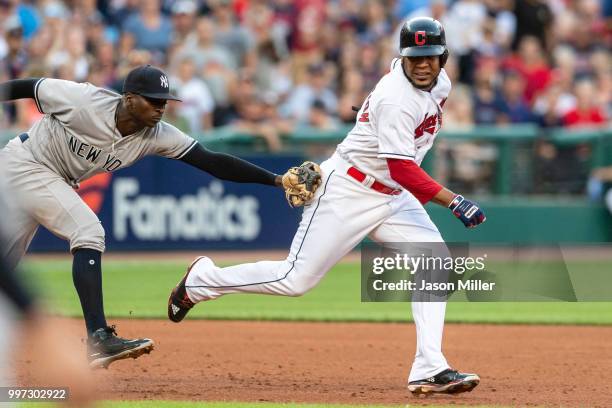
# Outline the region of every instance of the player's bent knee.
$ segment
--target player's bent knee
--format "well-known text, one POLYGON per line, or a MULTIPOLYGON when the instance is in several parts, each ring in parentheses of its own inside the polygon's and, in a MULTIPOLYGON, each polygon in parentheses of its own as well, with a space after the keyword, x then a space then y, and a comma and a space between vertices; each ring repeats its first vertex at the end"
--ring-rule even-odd
POLYGON ((300 297, 307 293, 310 289, 309 288, 301 287, 288 287, 286 291, 285 290, 285 295, 291 297, 300 297))
POLYGON ((321 278, 313 275, 297 275, 293 276, 288 276, 286 283, 286 295, 293 297, 298 297, 302 296, 308 292, 316 286, 319 282, 321 278))
POLYGON ((82 248, 88 248, 103 252, 105 251, 105 232, 100 221, 81 227, 70 237, 70 244, 71 252, 73 252, 77 249, 82 248))

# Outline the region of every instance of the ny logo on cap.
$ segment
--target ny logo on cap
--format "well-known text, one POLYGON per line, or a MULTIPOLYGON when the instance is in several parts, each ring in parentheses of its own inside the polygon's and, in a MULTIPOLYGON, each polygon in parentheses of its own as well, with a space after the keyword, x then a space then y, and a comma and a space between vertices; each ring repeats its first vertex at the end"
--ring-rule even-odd
POLYGON ((168 79, 165 75, 161 75, 160 77, 161 85, 163 88, 167 88, 169 87, 168 83, 168 79))

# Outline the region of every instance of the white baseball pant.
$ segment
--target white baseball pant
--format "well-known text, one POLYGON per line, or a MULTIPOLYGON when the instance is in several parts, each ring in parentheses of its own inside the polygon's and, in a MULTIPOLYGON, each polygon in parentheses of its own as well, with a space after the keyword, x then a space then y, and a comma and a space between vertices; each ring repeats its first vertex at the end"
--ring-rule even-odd
MULTIPOLYGON (((365 186, 346 174, 350 165, 335 153, 331 158, 321 164, 323 182, 310 205, 305 207, 300 224, 293 240, 289 254, 284 261, 263 261, 222 268, 210 267, 208 262, 195 263, 186 282, 188 297, 195 302, 210 300, 229 293, 254 293, 290 296, 300 296, 312 289, 336 263, 367 236, 378 242, 443 242, 441 235, 418 200, 407 191, 395 196, 380 193, 365 186)), ((430 377, 449 367, 441 349, 446 303, 442 302, 412 302, 412 311, 417 333, 417 349, 414 362, 409 376, 409 382, 430 377)))
POLYGON ((15 199, 22 207, 15 215, 12 221, 15 232, 12 236, 8 237, 8 248, 5 252, 12 259, 21 259, 27 250, 39 226, 42 225, 55 235, 69 242, 71 252, 79 248, 90 248, 104 253, 105 247, 105 233, 100 221, 97 216, 79 196, 75 190, 61 177, 43 165, 37 163, 30 151, 20 146, 20 141, 14 139, 5 149, 0 152, 0 157, 4 161, 6 182, 16 195, 15 199))

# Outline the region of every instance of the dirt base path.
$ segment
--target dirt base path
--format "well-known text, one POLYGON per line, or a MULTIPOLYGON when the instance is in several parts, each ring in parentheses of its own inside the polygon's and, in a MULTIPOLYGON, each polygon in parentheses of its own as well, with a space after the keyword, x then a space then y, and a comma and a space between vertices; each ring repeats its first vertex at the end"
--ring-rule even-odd
MULTIPOLYGON (((301 402, 412 405, 429 404, 573 406, 612 407, 612 395, 606 391, 611 386, 607 374, 612 366, 612 355, 609 350, 612 327, 492 325, 446 325, 444 349, 448 360, 456 368, 480 374, 482 382, 473 392, 454 396, 413 397, 406 389, 406 381, 415 348, 415 335, 413 324, 243 322, 188 320, 180 324, 150 320, 115 320, 120 334, 127 337, 147 336, 155 340, 156 348, 153 353, 134 360, 119 361, 106 370, 95 371, 100 398, 130 400, 164 399, 177 400, 301 402)), ((71 320, 68 335, 81 336, 81 321, 71 320)), ((28 366, 27 357, 20 357, 20 366, 28 366)))

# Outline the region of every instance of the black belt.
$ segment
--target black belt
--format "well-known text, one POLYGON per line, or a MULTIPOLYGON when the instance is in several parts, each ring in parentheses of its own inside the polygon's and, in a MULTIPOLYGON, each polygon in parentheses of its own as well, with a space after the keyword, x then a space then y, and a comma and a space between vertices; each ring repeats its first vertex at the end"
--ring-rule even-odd
POLYGON ((29 135, 27 133, 23 133, 19 135, 19 139, 20 139, 22 143, 24 143, 29 139, 29 135))

